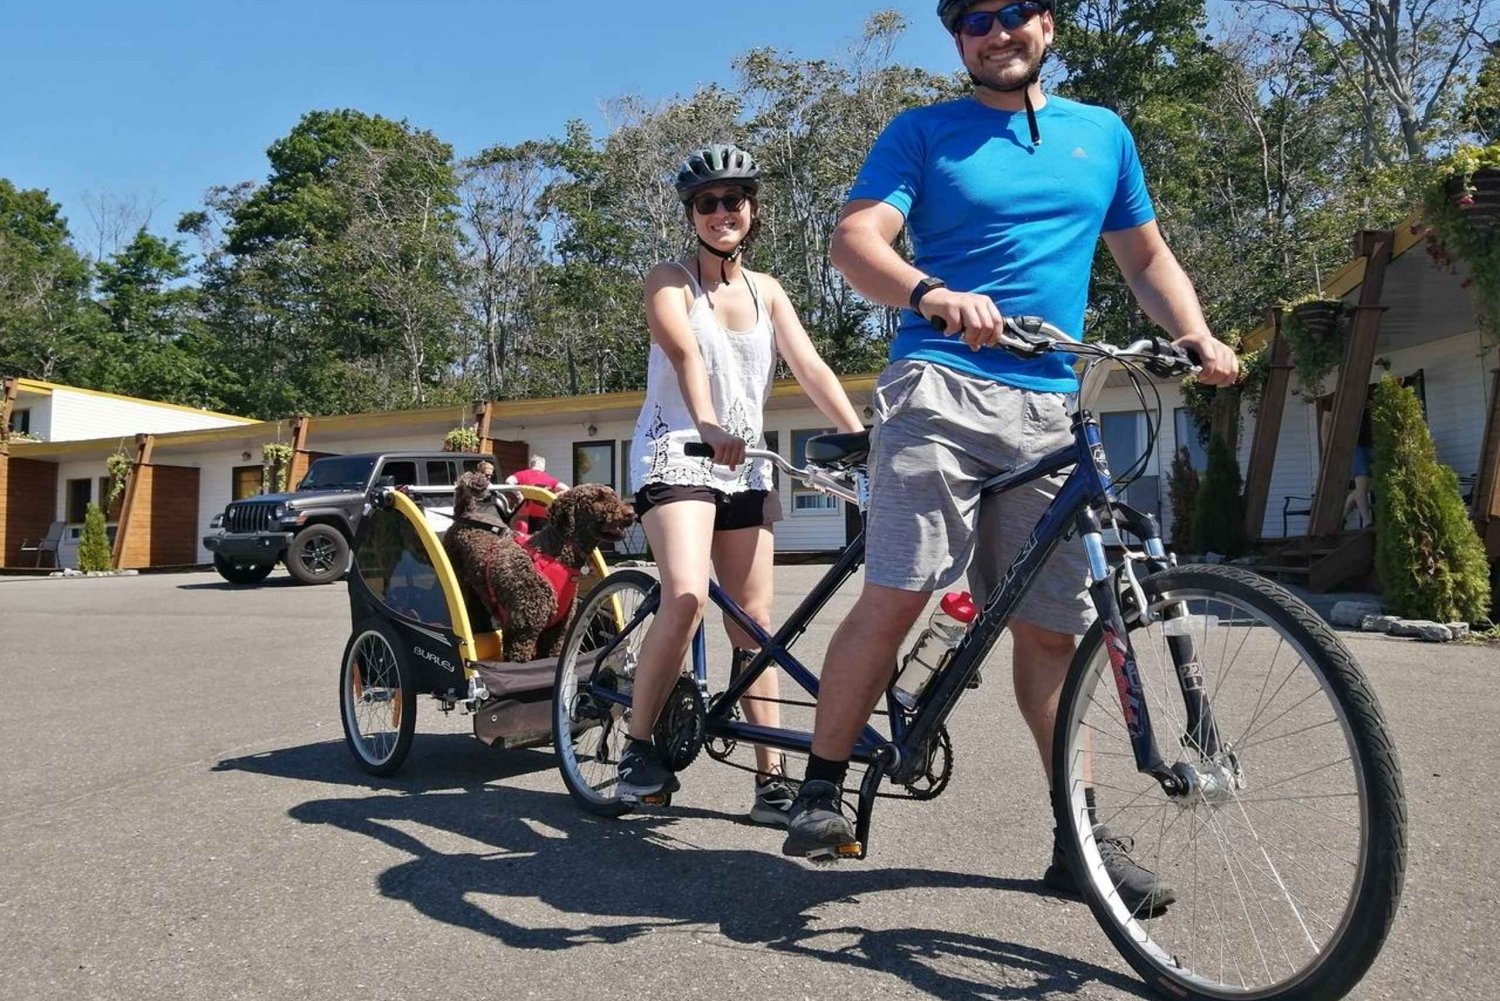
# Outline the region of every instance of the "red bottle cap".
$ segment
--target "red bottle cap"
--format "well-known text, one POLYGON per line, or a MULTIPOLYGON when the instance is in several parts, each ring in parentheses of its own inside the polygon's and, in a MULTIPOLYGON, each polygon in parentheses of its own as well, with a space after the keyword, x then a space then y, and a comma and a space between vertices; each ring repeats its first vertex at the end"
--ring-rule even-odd
POLYGON ((978 610, 969 592, 950 592, 940 600, 940 606, 944 612, 956 620, 967 623, 974 619, 978 610))

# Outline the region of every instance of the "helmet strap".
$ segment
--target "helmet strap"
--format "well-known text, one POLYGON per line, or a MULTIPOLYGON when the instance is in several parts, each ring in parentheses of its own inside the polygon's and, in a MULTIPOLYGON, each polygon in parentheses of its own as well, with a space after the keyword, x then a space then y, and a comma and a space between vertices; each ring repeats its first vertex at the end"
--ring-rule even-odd
POLYGON ((741 257, 744 246, 743 238, 731 251, 723 251, 709 244, 699 236, 698 241, 700 246, 721 259, 721 282, 725 284, 730 283, 727 274, 727 266, 729 262, 736 261, 741 257))

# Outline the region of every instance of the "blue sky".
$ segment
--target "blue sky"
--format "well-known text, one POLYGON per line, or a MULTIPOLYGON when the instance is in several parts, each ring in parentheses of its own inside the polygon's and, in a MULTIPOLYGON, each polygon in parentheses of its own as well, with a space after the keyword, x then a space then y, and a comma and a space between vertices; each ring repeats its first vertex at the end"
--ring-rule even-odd
POLYGON ((897 61, 943 72, 958 68, 950 40, 933 19, 933 0, 765 0, 720 4, 578 0, 562 3, 527 0, 255 0, 249 3, 0 0, 0 34, 7 42, 0 78, 0 175, 25 188, 45 188, 62 204, 75 235, 86 245, 92 233, 83 199, 86 192, 105 192, 155 205, 150 228, 167 233, 210 185, 265 178, 264 149, 311 109, 351 107, 428 127, 464 156, 490 145, 558 135, 572 117, 599 124, 603 102, 631 92, 657 100, 717 81, 733 83, 732 59, 753 47, 771 46, 803 58, 835 58, 857 40, 869 15, 881 9, 899 9, 912 24, 893 55, 897 61))

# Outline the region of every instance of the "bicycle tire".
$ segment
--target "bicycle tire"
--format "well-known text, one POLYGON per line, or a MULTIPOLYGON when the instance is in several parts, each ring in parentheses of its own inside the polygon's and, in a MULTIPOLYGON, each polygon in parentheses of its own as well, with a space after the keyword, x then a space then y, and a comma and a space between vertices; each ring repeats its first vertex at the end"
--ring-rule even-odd
MULTIPOLYGON (((657 581, 643 571, 629 569, 617 571, 604 578, 582 602, 566 633, 553 690, 553 741, 563 781, 574 801, 587 812, 606 817, 619 817, 632 808, 611 791, 617 780, 617 766, 626 741, 626 710, 617 704, 589 698, 584 684, 592 670, 592 663, 579 664, 592 651, 601 649, 627 625, 637 608, 656 593, 657 581)), ((633 675, 635 651, 655 613, 646 616, 610 655, 610 662, 599 671, 599 677, 626 690, 633 675)))
MULTIPOLYGON (((1154 778, 1135 771, 1133 756, 1110 749, 1084 752, 1119 706, 1098 621, 1081 641, 1061 696, 1053 747, 1054 809, 1077 884, 1100 925, 1122 955, 1158 994, 1168 998, 1333 1001, 1346 995, 1370 969, 1397 913, 1406 860, 1406 816, 1398 759, 1376 697, 1351 653, 1315 612, 1278 584, 1234 567, 1192 565, 1168 569, 1141 582, 1151 608, 1172 606, 1187 612, 1176 625, 1131 623, 1131 635, 1157 745, 1167 762, 1194 759, 1207 773, 1218 763, 1220 778, 1239 772, 1244 786, 1220 786, 1217 805, 1207 792, 1169 799, 1154 778), (1098 846, 1113 843, 1094 823, 1135 823, 1151 803, 1101 803, 1091 819, 1082 788, 1094 782, 1103 795, 1125 798, 1099 780, 1111 768, 1136 775, 1142 799, 1154 794, 1163 803, 1155 862, 1159 876, 1163 847, 1183 814, 1193 817, 1182 834, 1192 841, 1192 894, 1155 917, 1130 912, 1105 870, 1098 846), (1228 739, 1218 756, 1204 756, 1187 735, 1182 693, 1169 660, 1146 652, 1172 630, 1198 638, 1196 653, 1216 722, 1228 739), (1224 656, 1244 612, 1253 615, 1232 657, 1253 643, 1252 657, 1277 639, 1252 715, 1243 728, 1230 707, 1231 696, 1254 689, 1233 673, 1233 659, 1211 678, 1209 659, 1221 637, 1224 656), (1342 737, 1356 791, 1323 795, 1334 802, 1310 807, 1314 789, 1344 770, 1340 760, 1318 763, 1341 749, 1333 733, 1342 737), (1243 915, 1253 942, 1228 942, 1214 892, 1243 915), (1272 844, 1270 836, 1290 832, 1298 850, 1314 838, 1330 839, 1313 865, 1272 844), (1332 922, 1314 906, 1316 896, 1336 900, 1345 881, 1332 858, 1352 867, 1346 899, 1332 922), (1210 975, 1203 960, 1213 960, 1214 942, 1198 945, 1200 916, 1220 918, 1217 973, 1210 975), (1268 934, 1279 926, 1292 928, 1291 941, 1274 940, 1289 971, 1284 976, 1270 969, 1277 953, 1262 943, 1257 924, 1268 934), (1308 725, 1303 720, 1319 692, 1329 700, 1331 719, 1308 725), (1284 647, 1299 656, 1273 691, 1284 647), (1264 984, 1250 984, 1244 973, 1258 961, 1267 976, 1264 984), (1354 861, 1340 854, 1334 840, 1356 842, 1354 861), (1313 954, 1299 966, 1291 954, 1304 951, 1299 932, 1313 954), (1212 835, 1199 864, 1199 829, 1212 835), (1180 929, 1185 929, 1196 954, 1185 956, 1180 929), (1259 897, 1251 877, 1276 888, 1259 897), (1281 693, 1302 675, 1311 676, 1282 699, 1281 693), (1226 951, 1238 982, 1227 980, 1226 951), (1276 765, 1299 773, 1279 778, 1276 765), (1313 932, 1330 931, 1321 945, 1313 932), (1243 828, 1249 840, 1231 841, 1243 828), (1301 737, 1297 748, 1279 743, 1301 737), (1261 736, 1274 726, 1284 733, 1261 736), (1357 825, 1356 838, 1343 830, 1357 825)), ((1187 874, 1179 867, 1169 875, 1174 886, 1187 874)))
POLYGON ((413 672, 402 651, 407 647, 390 625, 374 617, 359 624, 352 632, 342 658, 339 684, 340 714, 347 746, 361 768, 375 776, 391 776, 403 765, 413 741, 417 706, 413 672))

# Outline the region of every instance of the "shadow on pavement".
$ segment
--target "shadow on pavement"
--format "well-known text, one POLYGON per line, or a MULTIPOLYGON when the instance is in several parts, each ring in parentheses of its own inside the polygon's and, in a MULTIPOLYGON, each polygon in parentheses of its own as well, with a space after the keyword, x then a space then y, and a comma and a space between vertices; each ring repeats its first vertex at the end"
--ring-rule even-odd
POLYGON ((914 868, 882 869, 854 866, 818 870, 772 853, 776 833, 768 832, 768 851, 703 848, 673 836, 682 817, 738 819, 692 807, 607 821, 581 812, 566 794, 491 785, 497 779, 555 767, 551 754, 540 750, 476 755, 472 736, 425 737, 402 779, 378 780, 358 771, 340 741, 314 744, 221 761, 215 770, 242 770, 271 776, 363 787, 376 793, 308 801, 289 811, 294 820, 362 834, 411 855, 409 860, 381 873, 376 882, 384 897, 405 901, 435 920, 492 936, 510 947, 551 951, 595 943, 618 943, 664 928, 716 927, 730 941, 887 973, 925 992, 960 999, 1028 999, 1080 993, 1090 984, 1103 984, 1136 996, 1149 997, 1139 982, 1103 967, 1034 948, 962 933, 920 928, 827 927, 817 913, 820 906, 884 892, 961 889, 1040 893, 1041 882, 914 868), (565 926, 525 925, 507 919, 508 908, 483 906, 505 896, 535 900, 578 919, 565 926), (444 852, 410 833, 415 824, 455 834, 489 848, 482 851, 444 852))

